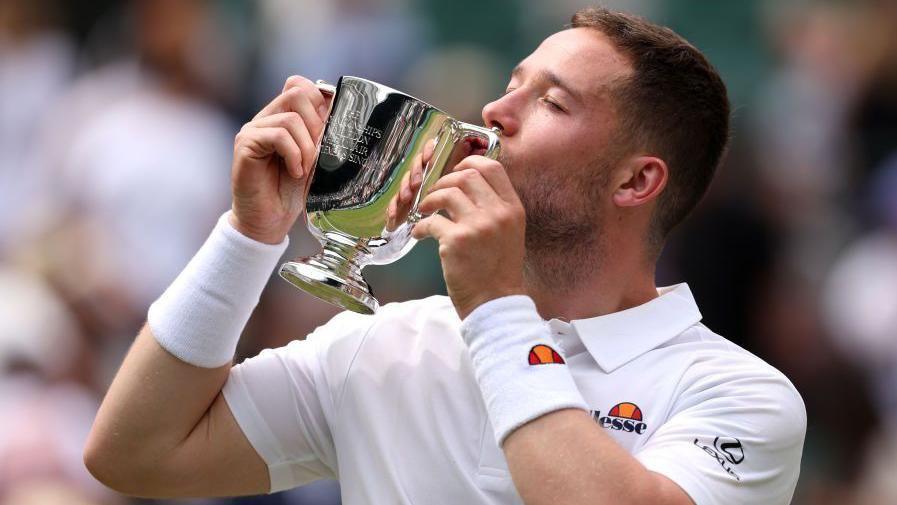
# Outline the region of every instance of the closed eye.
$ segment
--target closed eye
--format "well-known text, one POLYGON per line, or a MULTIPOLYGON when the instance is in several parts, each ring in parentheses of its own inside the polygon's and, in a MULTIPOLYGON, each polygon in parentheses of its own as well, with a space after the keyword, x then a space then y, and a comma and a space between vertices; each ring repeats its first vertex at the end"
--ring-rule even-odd
POLYGON ((559 104, 549 97, 543 97, 539 100, 547 104, 552 108, 558 111, 562 112, 566 112, 566 110, 562 107, 559 104))
MULTIPOLYGON (((559 112, 567 112, 567 110, 558 103, 550 96, 545 96, 538 99, 542 102, 548 104, 549 107, 559 112)), ((503 94, 505 96, 515 91, 517 88, 507 88, 503 94)))

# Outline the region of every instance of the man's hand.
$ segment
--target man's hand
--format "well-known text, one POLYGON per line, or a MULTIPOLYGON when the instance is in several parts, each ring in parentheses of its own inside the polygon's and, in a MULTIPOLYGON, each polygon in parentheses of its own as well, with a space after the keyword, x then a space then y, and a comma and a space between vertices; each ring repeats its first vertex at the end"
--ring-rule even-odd
POLYGON ((454 172, 442 177, 420 203, 419 209, 422 214, 435 213, 416 224, 412 233, 414 238, 434 237, 439 243, 439 252, 449 295, 459 315, 463 319, 479 305, 493 299, 514 294, 524 294, 523 269, 525 226, 525 211, 502 165, 498 162, 475 154, 466 158, 455 167, 454 172), (444 210, 445 215, 434 212, 444 210))
POLYGON ((231 224, 243 234, 262 242, 274 244, 281 242, 305 208, 305 197, 318 143, 328 114, 328 99, 305 77, 293 76, 286 81, 283 91, 242 128, 235 139, 232 173, 232 190, 233 194, 231 224))

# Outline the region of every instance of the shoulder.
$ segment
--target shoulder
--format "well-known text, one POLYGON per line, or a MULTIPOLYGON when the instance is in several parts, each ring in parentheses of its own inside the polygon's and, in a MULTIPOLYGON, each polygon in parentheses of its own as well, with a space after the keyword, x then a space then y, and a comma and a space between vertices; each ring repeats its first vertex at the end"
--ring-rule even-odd
POLYGON ((791 382, 781 371, 754 354, 719 335, 702 324, 695 324, 671 341, 666 344, 666 348, 681 347, 690 356, 689 365, 685 371, 686 377, 697 382, 696 386, 703 388, 712 387, 725 387, 730 390, 761 391, 802 402, 799 393, 791 382))
POLYGON ((780 371, 759 357, 715 333, 702 324, 696 324, 665 345, 667 349, 681 347, 680 351, 688 356, 680 381, 680 392, 677 409, 688 409, 704 402, 711 401, 718 405, 724 404, 747 415, 751 413, 767 413, 762 417, 781 422, 767 428, 773 431, 782 431, 781 436, 803 438, 807 421, 805 405, 800 394, 791 381, 780 371))
POLYGON ((686 490, 696 503, 789 503, 798 478, 807 423, 805 407, 799 393, 784 374, 760 358, 697 323, 656 350, 653 366, 678 372, 663 374, 663 380, 671 380, 672 397, 666 415, 636 456, 650 469, 666 475, 686 490))

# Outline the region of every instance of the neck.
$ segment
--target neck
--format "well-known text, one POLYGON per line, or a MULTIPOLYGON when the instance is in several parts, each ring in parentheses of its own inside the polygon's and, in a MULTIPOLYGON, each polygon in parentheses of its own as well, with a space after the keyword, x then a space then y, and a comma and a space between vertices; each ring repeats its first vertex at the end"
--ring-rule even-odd
POLYGON ((614 255, 600 254, 601 248, 596 248, 595 257, 587 258, 553 254, 548 256, 567 263, 548 265, 537 255, 531 254, 527 262, 526 290, 533 299, 541 316, 545 319, 557 318, 569 321, 599 316, 631 308, 645 303, 658 296, 655 283, 653 262, 645 260, 644 252, 637 248, 626 247, 618 242, 613 247, 614 255), (572 275, 558 275, 564 266, 572 275), (584 269, 583 265, 590 265, 591 269, 584 269))

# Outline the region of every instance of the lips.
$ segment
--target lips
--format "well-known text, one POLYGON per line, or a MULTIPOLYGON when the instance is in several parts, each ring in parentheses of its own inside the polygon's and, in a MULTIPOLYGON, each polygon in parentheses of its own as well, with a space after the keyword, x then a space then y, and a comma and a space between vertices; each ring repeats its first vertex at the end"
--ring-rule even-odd
POLYGON ((468 147, 470 150, 470 155, 482 155, 486 152, 487 148, 487 144, 486 140, 478 138, 472 137, 467 140, 468 147))

